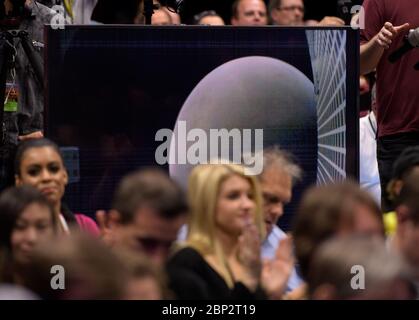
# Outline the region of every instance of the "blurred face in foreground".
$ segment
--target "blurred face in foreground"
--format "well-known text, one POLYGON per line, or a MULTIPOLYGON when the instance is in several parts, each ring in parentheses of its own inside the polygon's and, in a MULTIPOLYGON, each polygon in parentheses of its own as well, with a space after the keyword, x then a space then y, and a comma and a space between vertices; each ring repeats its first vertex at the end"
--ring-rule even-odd
POLYGON ((25 264, 29 262, 31 253, 36 245, 41 242, 44 242, 53 237, 54 232, 52 214, 51 209, 44 205, 36 203, 28 205, 17 220, 11 235, 11 244, 13 259, 17 264, 25 264))
POLYGON ((170 219, 163 217, 153 209, 146 207, 138 208, 133 221, 125 224, 116 223, 114 230, 114 244, 129 249, 136 250, 148 256, 152 261, 158 265, 163 265, 168 257, 172 243, 176 240, 179 229, 183 223, 184 217, 179 217, 174 219, 170 219))

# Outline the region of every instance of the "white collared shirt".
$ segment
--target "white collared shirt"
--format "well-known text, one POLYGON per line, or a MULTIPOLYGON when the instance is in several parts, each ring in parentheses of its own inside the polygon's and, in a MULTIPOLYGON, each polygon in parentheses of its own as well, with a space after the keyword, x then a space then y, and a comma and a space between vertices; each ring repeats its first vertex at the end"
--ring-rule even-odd
MULTIPOLYGON (((272 259, 275 257, 275 253, 279 245, 280 241, 287 237, 286 233, 278 227, 279 226, 274 225, 273 229, 265 240, 262 245, 262 259, 272 259)), ((303 284, 304 282, 300 276, 298 275, 296 267, 294 267, 287 284, 287 292, 295 289, 303 284)))
POLYGON ((376 119, 372 111, 368 115, 360 119, 360 165, 360 186, 371 194, 380 206, 381 201, 381 190, 377 159, 377 147, 376 138, 377 126, 376 119))

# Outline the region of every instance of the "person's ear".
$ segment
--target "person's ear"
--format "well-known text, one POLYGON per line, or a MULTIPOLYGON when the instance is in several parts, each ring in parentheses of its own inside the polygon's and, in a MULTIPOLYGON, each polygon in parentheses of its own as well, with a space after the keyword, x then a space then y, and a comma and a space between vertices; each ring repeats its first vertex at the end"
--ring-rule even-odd
POLYGON ((237 25, 238 23, 238 22, 237 18, 233 16, 233 18, 232 16, 230 23, 231 21, 231 25, 237 25))
POLYGON ((276 21, 278 17, 278 10, 274 9, 270 12, 269 17, 269 18, 273 24, 276 24, 276 21))
POLYGON ((109 218, 108 222, 109 228, 114 228, 119 225, 121 224, 121 214, 116 210, 113 209, 109 211, 108 216, 109 214, 109 218))
POLYGON ((402 226, 405 222, 409 220, 409 208, 405 205, 399 205, 396 209, 397 220, 397 224, 398 226, 402 226))
POLYGON ((66 169, 64 169, 64 184, 67 185, 68 183, 68 173, 66 169))
POLYGON ((399 196, 402 188, 403 187, 403 183, 402 180, 399 179, 395 181, 393 187, 393 191, 396 196, 399 196))

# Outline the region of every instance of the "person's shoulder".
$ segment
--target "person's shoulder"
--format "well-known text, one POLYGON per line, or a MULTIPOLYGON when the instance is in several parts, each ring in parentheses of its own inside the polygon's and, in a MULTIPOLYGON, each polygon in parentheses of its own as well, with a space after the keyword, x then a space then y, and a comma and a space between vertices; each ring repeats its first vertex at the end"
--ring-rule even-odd
POLYGON ((191 270, 207 270, 208 264, 203 256, 195 249, 191 247, 187 246, 174 252, 174 253, 168 260, 167 266, 170 268, 177 269, 181 268, 191 270))
POLYGON ((76 212, 75 217, 77 222, 81 229, 92 235, 97 236, 99 236, 100 232, 100 231, 95 221, 91 218, 83 214, 77 213, 76 212))
POLYGON ((93 219, 86 215, 81 213, 75 213, 74 215, 77 221, 78 222, 90 224, 96 224, 93 219))
POLYGON ((169 286, 174 293, 177 299, 185 300, 190 300, 199 299, 206 300, 210 298, 207 286, 207 272, 203 272, 203 270, 207 270, 205 267, 205 261, 198 251, 190 247, 184 247, 175 252, 175 253, 168 261, 166 265, 166 270, 169 280, 169 286))
POLYGON ((170 259, 170 260, 175 261, 189 261, 194 260, 194 261, 203 259, 200 253, 195 249, 191 247, 187 246, 186 246, 177 250, 170 259))
POLYGON ((278 240, 281 240, 287 237, 287 235, 281 228, 276 225, 275 225, 272 230, 271 233, 272 237, 273 237, 278 240))

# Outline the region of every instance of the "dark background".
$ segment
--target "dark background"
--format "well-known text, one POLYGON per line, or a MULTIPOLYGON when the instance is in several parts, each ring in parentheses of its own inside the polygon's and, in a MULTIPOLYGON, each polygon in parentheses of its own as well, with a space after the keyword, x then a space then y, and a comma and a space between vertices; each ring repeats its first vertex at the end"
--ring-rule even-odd
MULTIPOLYGON (((66 191, 66 201, 73 211, 93 215, 97 209, 109 209, 114 188, 123 175, 142 166, 155 165, 154 152, 161 142, 155 142, 154 135, 160 128, 173 128, 179 111, 191 91, 204 76, 225 62, 241 57, 252 55, 270 56, 288 62, 312 79, 310 58, 304 28, 283 28, 263 27, 259 28, 209 27, 166 27, 126 26, 122 27, 108 26, 69 26, 63 31, 47 29, 47 62, 46 135, 63 147, 76 146, 79 150, 78 156, 80 161, 79 182, 69 184, 66 191)), ((281 227, 288 231, 290 221, 303 190, 308 186, 316 182, 317 168, 317 136, 306 137, 303 143, 296 143, 291 132, 287 141, 279 141, 282 147, 289 150, 299 159, 305 173, 304 183, 296 186, 294 198, 281 221, 281 227), (301 147, 304 143, 314 150, 308 151, 301 147)), ((350 50, 348 58, 348 69, 356 70, 356 61, 355 51, 350 50)), ((352 101, 349 112, 355 115, 356 101, 352 101)), ((353 154, 354 158, 346 161, 353 163, 357 155, 353 154)), ((348 95, 354 94, 348 89, 348 95)))

